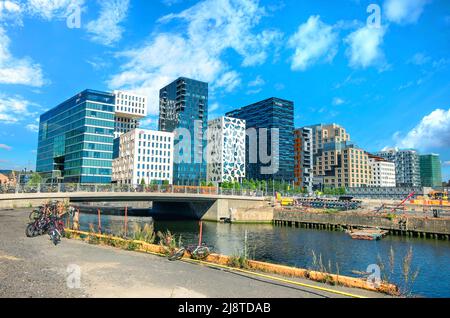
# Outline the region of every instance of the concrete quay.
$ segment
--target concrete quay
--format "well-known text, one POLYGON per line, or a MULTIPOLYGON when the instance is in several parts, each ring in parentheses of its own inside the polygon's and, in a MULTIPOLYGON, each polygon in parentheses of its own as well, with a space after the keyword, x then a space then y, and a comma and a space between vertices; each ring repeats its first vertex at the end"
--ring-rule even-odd
POLYGON ((441 239, 450 240, 450 218, 432 218, 412 216, 407 217, 400 215, 394 218, 389 218, 386 216, 372 213, 350 212, 323 213, 317 212, 318 213, 300 211, 283 209, 275 209, 274 214, 274 224, 277 225, 310 228, 328 230, 340 230, 344 227, 378 227, 381 229, 389 231, 389 234, 416 237, 441 239))

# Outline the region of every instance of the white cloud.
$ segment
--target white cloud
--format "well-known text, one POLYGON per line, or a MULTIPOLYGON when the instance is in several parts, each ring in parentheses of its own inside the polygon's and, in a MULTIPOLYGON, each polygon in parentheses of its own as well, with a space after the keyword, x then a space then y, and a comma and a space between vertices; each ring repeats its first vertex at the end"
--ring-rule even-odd
POLYGON ((87 24, 87 29, 90 34, 92 41, 105 45, 111 45, 121 40, 124 29, 119 24, 127 17, 130 1, 128 0, 117 0, 105 1, 100 1, 101 8, 100 15, 98 19, 87 24))
POLYGON ((407 24, 416 23, 420 17, 423 12, 425 5, 429 3, 429 0, 386 0, 384 4, 384 12, 387 19, 391 22, 399 24, 407 24))
POLYGON ((222 59, 222 55, 231 48, 241 56, 243 66, 257 65, 265 62, 268 56, 268 51, 280 36, 279 32, 272 30, 265 30, 260 33, 253 32, 253 27, 257 25, 264 14, 264 8, 260 7, 257 0, 204 0, 188 9, 176 14, 170 14, 159 19, 159 23, 164 23, 166 28, 170 27, 172 22, 176 22, 176 28, 174 32, 169 32, 153 34, 146 43, 136 48, 118 54, 117 58, 121 58, 125 61, 120 67, 120 72, 111 77, 108 84, 111 89, 128 89, 147 95, 149 99, 149 114, 158 115, 159 105, 159 89, 163 87, 178 77, 183 76, 211 83, 210 87, 212 92, 223 88, 228 92, 236 88, 241 82, 238 73, 230 68, 222 59))
POLYGON ((220 105, 216 102, 210 105, 209 106, 208 111, 210 112, 214 112, 220 108, 220 105))
POLYGON ((240 74, 235 71, 230 71, 225 73, 219 78, 218 78, 215 84, 219 87, 223 87, 224 88, 226 92, 231 92, 235 90, 241 83, 241 80, 239 75, 240 74))
POLYGON ((334 106, 335 105, 336 106, 344 104, 345 102, 342 98, 336 97, 334 97, 332 102, 334 106))
POLYGON ((47 20, 51 20, 55 18, 59 19, 68 17, 73 12, 76 7, 81 8, 84 4, 85 0, 27 0, 26 9, 29 14, 37 16, 47 20))
POLYGON ((439 149, 450 148, 450 110, 436 109, 428 115, 423 118, 419 124, 406 134, 403 138, 400 133, 397 133, 393 136, 397 143, 397 147, 404 148, 415 148, 420 150, 439 149))
POLYGON ((333 27, 324 23, 320 20, 320 16, 311 16, 306 23, 300 25, 297 32, 291 36, 288 42, 288 46, 295 49, 295 53, 292 57, 291 69, 303 71, 313 64, 318 62, 321 58, 330 63, 334 58, 337 52, 338 42, 338 36, 333 27))
POLYGON ((384 55, 380 47, 383 42, 383 38, 387 30, 383 27, 378 28, 369 26, 363 26, 346 37, 345 41, 349 46, 346 53, 349 58, 349 66, 356 68, 366 68, 370 66, 378 65, 380 66, 384 65, 384 55))
POLYGON ((253 80, 254 81, 249 82, 248 86, 251 87, 257 87, 265 85, 265 82, 263 78, 259 75, 253 80))
POLYGON ((140 121, 140 128, 147 129, 154 129, 152 130, 158 129, 158 119, 153 117, 147 117, 140 121))
POLYGON ((431 58, 423 53, 416 53, 415 55, 410 58, 407 62, 407 63, 416 65, 420 66, 429 63, 431 60, 431 58))
POLYGON ((10 97, 0 93, 0 123, 11 124, 17 123, 31 116, 36 115, 31 111, 29 109, 29 107, 34 105, 36 105, 20 97, 10 97))
POLYGON ((35 124, 29 124, 27 125, 26 126, 27 130, 28 130, 32 132, 38 132, 39 130, 39 125, 35 124))
POLYGON ((8 145, 4 144, 0 144, 0 149, 6 150, 8 151, 12 150, 12 147, 8 145))
POLYGON ((22 8, 20 4, 19 3, 15 1, 6 0, 0 2, 0 22, 3 23, 10 22, 13 24, 22 24, 21 17, 22 12, 22 8))
POLYGON ((10 44, 10 40, 3 28, 0 26, 0 84, 19 84, 37 87, 44 85, 44 82, 41 68, 39 64, 35 64, 28 58, 17 58, 13 57, 9 49, 10 44))

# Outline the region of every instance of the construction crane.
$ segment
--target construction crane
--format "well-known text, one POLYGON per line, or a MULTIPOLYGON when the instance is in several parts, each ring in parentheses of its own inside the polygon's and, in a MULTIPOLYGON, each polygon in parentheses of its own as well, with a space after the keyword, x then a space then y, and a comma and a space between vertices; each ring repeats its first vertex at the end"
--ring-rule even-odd
POLYGON ((396 212, 396 210, 397 210, 401 207, 411 198, 415 195, 415 192, 410 193, 400 204, 399 204, 390 211, 392 212, 396 212))

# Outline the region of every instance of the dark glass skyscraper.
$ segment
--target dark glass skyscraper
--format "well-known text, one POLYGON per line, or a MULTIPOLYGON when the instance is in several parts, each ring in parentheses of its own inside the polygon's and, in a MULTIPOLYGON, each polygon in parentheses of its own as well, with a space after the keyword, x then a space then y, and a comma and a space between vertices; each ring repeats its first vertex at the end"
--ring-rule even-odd
POLYGON ((113 138, 114 139, 115 98, 114 94, 91 90, 85 90, 40 116, 40 123, 37 156, 37 171, 43 174, 47 181, 74 183, 110 183, 112 172, 113 138))
POLYGON ((270 98, 227 113, 226 116, 231 117, 238 118, 246 121, 247 130, 254 128, 257 133, 257 140, 256 145, 248 136, 246 146, 246 173, 248 179, 265 180, 273 180, 289 182, 294 180, 294 102, 276 98, 270 98), (278 161, 278 168, 272 173, 264 173, 264 167, 271 165, 259 156, 259 150, 263 135, 260 129, 267 129, 267 149, 266 153, 273 156, 272 160, 278 161), (279 142, 276 144, 276 138, 272 138, 271 129, 278 132, 279 142), (249 159, 256 154, 253 152, 258 152, 258 159, 256 163, 249 159), (272 147, 278 147, 278 152, 273 151, 272 147))
POLYGON ((421 182, 422 186, 427 187, 442 187, 442 171, 440 157, 438 154, 431 154, 427 155, 420 155, 420 168, 421 182))
POLYGON ((169 132, 176 132, 174 141, 175 145, 174 160, 174 170, 173 175, 175 184, 196 185, 206 179, 206 158, 202 157, 207 144, 206 138, 204 138, 207 127, 208 119, 208 83, 182 77, 175 81, 160 90, 160 105, 159 130, 169 132), (190 144, 186 143, 187 139, 186 132, 189 132, 190 144))

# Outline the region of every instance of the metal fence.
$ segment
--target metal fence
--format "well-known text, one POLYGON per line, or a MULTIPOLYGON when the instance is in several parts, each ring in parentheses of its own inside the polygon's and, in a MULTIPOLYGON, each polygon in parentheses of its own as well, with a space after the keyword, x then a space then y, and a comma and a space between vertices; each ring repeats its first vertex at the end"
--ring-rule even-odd
POLYGON ((254 197, 260 197, 273 196, 274 194, 262 190, 242 189, 224 189, 219 187, 187 186, 163 185, 130 185, 108 184, 40 184, 35 186, 30 185, 0 186, 0 194, 19 194, 42 193, 155 193, 190 194, 213 195, 239 196, 254 197))

